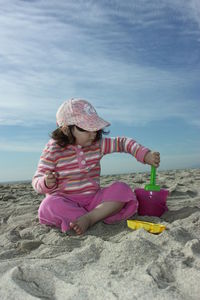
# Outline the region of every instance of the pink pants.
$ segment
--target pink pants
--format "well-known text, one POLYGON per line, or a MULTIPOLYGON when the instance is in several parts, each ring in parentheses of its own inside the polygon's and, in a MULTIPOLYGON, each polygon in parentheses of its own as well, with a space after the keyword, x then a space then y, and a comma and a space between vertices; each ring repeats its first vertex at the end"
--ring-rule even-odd
POLYGON ((125 204, 121 210, 117 213, 104 219, 104 223, 110 224, 121 220, 125 220, 137 212, 138 202, 135 195, 131 189, 128 185, 122 182, 116 182, 107 187, 98 190, 95 194, 89 195, 76 195, 58 194, 48 195, 42 202, 39 208, 38 214, 40 223, 43 224, 54 226, 61 228, 61 231, 64 232, 69 230, 69 222, 74 221, 83 215, 92 210, 101 203, 108 201, 124 202, 125 204))

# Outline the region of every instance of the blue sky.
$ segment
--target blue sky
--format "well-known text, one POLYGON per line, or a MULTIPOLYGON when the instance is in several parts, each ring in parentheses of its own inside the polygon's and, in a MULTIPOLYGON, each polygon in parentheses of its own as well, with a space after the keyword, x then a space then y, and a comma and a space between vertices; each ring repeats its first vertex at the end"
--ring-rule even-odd
MULTIPOLYGON (((142 144, 161 153, 161 161, 160 170, 196 167, 200 167, 200 87, 199 83, 200 73, 200 0, 138 0, 132 1, 110 0, 105 1, 43 0, 22 1, 16 0, 0 0, 0 92, 0 164, 1 168, 0 181, 25 180, 33 176, 42 150, 49 138, 49 133, 56 128, 55 115, 58 107, 63 101, 72 97, 79 97, 89 100, 96 108, 100 116, 111 122, 110 136, 125 136, 132 137, 142 144)), ((112 154, 102 159, 102 174, 108 174, 144 171, 148 171, 150 167, 140 164, 128 154, 112 154)))

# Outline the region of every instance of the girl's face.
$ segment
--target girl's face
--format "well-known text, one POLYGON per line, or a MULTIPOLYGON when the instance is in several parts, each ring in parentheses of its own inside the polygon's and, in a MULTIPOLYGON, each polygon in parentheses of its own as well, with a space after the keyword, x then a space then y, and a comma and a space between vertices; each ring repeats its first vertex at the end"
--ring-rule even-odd
POLYGON ((95 131, 92 132, 86 131, 76 126, 75 125, 72 129, 72 132, 76 140, 76 144, 84 147, 86 146, 90 146, 95 139, 96 137, 97 132, 95 131))

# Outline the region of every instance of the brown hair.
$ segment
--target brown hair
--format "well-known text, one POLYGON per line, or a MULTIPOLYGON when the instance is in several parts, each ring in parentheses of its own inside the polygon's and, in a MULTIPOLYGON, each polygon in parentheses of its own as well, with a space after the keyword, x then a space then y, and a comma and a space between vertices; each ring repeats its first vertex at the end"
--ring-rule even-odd
MULTIPOLYGON (((62 131, 60 127, 53 131, 50 136, 53 138, 60 147, 65 147, 68 145, 74 145, 75 143, 75 137, 73 136, 72 129, 73 127, 74 129, 75 125, 69 125, 68 128, 68 132, 66 136, 62 131)), ((108 132, 101 129, 102 130, 98 130, 94 142, 101 140, 103 134, 109 134, 109 130, 108 132)))

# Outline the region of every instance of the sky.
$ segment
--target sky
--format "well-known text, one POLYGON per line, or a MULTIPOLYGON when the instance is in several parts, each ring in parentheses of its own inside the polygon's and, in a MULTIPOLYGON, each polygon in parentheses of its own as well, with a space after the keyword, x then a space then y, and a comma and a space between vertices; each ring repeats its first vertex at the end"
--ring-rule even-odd
MULTIPOLYGON (((55 115, 58 108, 64 101, 73 97, 85 99, 93 104, 99 115, 111 123, 109 136, 123 136, 132 137, 141 144, 161 154, 160 170, 165 170, 200 167, 200 58, 200 0, 128 0, 95 0, 0 0, 0 166, 0 181, 30 180, 34 174, 42 151, 56 125, 55 115)), ((102 160, 102 174, 130 173, 147 171, 151 168, 138 162, 131 155, 119 153, 105 156, 102 160)))

